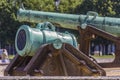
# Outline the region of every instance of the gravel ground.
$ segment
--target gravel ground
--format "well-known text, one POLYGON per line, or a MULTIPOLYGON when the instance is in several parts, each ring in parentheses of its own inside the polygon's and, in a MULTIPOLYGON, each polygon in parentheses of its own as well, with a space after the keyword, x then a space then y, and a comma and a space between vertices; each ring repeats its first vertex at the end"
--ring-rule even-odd
POLYGON ((105 76, 120 76, 120 67, 116 68, 104 68, 104 70, 105 70, 107 75, 105 76))
MULTIPOLYGON (((107 76, 120 76, 120 67, 116 68, 104 68, 104 69, 106 72, 107 76)), ((7 66, 8 65, 0 65, 0 77, 3 76, 4 76, 4 71, 7 66)))
MULTIPOLYGON (((106 76, 120 76, 120 67, 115 67, 117 68, 103 68, 106 72, 106 76)), ((96 61, 99 63, 104 63, 102 62, 108 63, 106 62, 111 62, 115 59, 112 58, 106 59, 97 58, 96 61)))

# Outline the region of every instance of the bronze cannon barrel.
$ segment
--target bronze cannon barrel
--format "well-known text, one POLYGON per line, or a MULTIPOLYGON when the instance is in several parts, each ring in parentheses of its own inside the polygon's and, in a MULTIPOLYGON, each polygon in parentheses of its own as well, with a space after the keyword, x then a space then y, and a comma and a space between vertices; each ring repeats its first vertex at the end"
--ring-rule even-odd
POLYGON ((81 15, 73 14, 65 14, 61 13, 47 12, 39 11, 27 10, 19 9, 17 15, 17 19, 20 21, 25 21, 38 23, 39 22, 44 22, 48 21, 53 23, 57 23, 61 25, 62 27, 72 29, 77 29, 77 26, 83 27, 83 28, 87 25, 93 25, 98 28, 103 30, 109 32, 118 36, 120 36, 120 18, 108 17, 99 17, 97 13, 95 12, 90 11, 86 14, 88 15, 84 15, 80 14, 81 15))
POLYGON ((58 43, 65 42, 63 43, 68 43, 72 45, 77 48, 77 42, 75 36, 69 33, 64 33, 56 32, 54 27, 51 23, 47 22, 43 23, 39 23, 36 27, 37 28, 32 28, 27 25, 23 25, 18 29, 15 40, 15 47, 18 54, 22 56, 33 56, 35 52, 41 45, 50 43, 54 43, 55 40, 57 40, 57 44, 59 45, 55 47, 57 48, 55 49, 58 49, 63 45, 59 44, 58 43))

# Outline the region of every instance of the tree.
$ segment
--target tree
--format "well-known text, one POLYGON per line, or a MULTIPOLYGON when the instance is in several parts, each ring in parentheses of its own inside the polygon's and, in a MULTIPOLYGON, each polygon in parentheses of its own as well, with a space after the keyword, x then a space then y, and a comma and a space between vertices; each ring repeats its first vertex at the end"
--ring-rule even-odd
POLYGON ((0 42, 2 42, 2 44, 9 44, 14 42, 14 39, 17 28, 16 25, 19 23, 17 22, 16 21, 16 16, 15 15, 16 7, 12 7, 12 4, 7 2, 6 0, 2 0, 0 3, 0 42))
POLYGON ((82 4, 77 6, 75 12, 76 10, 76 13, 86 14, 88 11, 93 11, 97 12, 100 16, 115 16, 117 11, 120 12, 117 10, 116 12, 116 9, 114 5, 113 6, 113 2, 115 5, 115 2, 111 0, 84 0, 82 4))
POLYGON ((24 0, 23 3, 26 9, 36 10, 41 11, 54 11, 54 0, 24 0))
POLYGON ((59 7, 59 12, 64 13, 72 13, 77 14, 75 12, 75 8, 82 3, 83 0, 61 0, 59 7))
POLYGON ((78 15, 78 13, 81 14, 85 14, 89 11, 96 11, 96 8, 95 10, 96 7, 95 8, 96 3, 97 0, 83 0, 81 4, 77 5, 76 9, 75 7, 75 11, 78 15))
POLYGON ((110 0, 98 0, 96 4, 96 11, 102 16, 114 16, 116 14, 114 10, 113 9, 113 2, 110 0))
POLYGON ((111 0, 113 4, 113 10, 114 10, 116 14, 112 16, 119 17, 120 19, 120 0, 111 0))

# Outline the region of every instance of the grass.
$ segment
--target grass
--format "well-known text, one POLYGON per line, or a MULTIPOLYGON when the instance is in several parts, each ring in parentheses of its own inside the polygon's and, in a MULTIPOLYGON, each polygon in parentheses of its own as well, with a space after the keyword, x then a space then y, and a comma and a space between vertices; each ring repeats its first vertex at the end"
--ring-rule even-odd
POLYGON ((9 57, 8 55, 9 59, 13 59, 15 55, 9 55, 9 57))
POLYGON ((115 56, 111 55, 105 55, 101 56, 95 55, 91 57, 98 58, 115 58, 115 56))

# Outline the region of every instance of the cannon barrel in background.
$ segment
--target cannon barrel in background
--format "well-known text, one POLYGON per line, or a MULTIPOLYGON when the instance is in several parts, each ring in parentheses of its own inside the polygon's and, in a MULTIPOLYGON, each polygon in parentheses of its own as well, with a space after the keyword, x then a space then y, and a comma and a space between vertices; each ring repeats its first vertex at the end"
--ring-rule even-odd
POLYGON ((78 29, 75 27, 73 27, 79 25, 79 20, 78 22, 79 15, 65 14, 53 13, 49 12, 37 11, 27 10, 19 9, 19 11, 17 13, 17 19, 20 21, 25 21, 38 23, 41 22, 46 22, 46 21, 58 23, 63 27, 71 28, 72 29, 78 29))
POLYGON ((35 11, 31 10, 27 10, 19 9, 18 13, 17 14, 17 19, 21 21, 35 22, 35 23, 47 21, 54 23, 57 23, 61 25, 62 27, 72 29, 77 29, 77 27, 78 25, 84 28, 84 26, 82 26, 82 24, 93 25, 98 28, 103 30, 109 32, 118 36, 120 36, 120 18, 106 17, 99 17, 97 13, 96 12, 92 12, 90 11, 86 14, 88 15, 83 15, 69 14, 57 13, 51 12, 35 11))
MULTIPOLYGON (((55 40, 60 40, 62 42, 68 43, 77 48, 77 42, 75 37, 73 37, 75 36, 69 33, 65 33, 55 32, 55 25, 54 27, 51 23, 47 22, 44 22, 46 23, 40 23, 35 27, 37 28, 31 28, 27 25, 23 25, 18 29, 15 40, 15 46, 17 53, 21 56, 33 56, 35 52, 41 45, 49 43, 54 43, 55 40)), ((59 43, 59 42, 60 41, 56 42, 59 43)))

